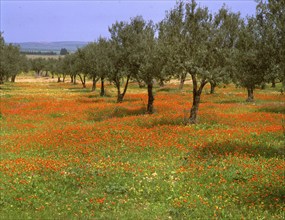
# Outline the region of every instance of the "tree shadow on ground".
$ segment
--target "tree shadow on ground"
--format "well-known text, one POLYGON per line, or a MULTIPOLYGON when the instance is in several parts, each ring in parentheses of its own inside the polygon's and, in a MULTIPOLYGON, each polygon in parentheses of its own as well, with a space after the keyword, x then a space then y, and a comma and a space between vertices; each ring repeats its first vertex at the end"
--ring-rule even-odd
POLYGON ((278 113, 285 114, 285 105, 279 105, 275 106, 277 105, 273 106, 275 105, 272 106, 264 107, 257 110, 257 112, 261 112, 274 113, 278 113))
POLYGON ((110 108, 101 112, 89 112, 89 120, 96 121, 101 121, 106 120, 112 118, 121 118, 131 116, 145 115, 146 114, 146 110, 144 107, 132 108, 128 108, 120 106, 116 106, 115 108, 110 108))
POLYGON ((71 92, 78 93, 89 93, 94 92, 90 90, 92 89, 84 88, 68 88, 71 92))
POLYGON ((204 175, 210 177, 216 178, 221 176, 227 181, 224 185, 225 189, 229 189, 228 193, 229 199, 233 201, 238 206, 242 207, 246 206, 249 210, 257 206, 275 215, 280 216, 282 213, 282 208, 285 201, 285 189, 283 180, 284 178, 284 173, 282 169, 282 162, 277 161, 283 161, 285 154, 285 147, 279 145, 272 147, 266 145, 243 142, 226 141, 221 143, 209 143, 205 146, 193 149, 183 158, 185 166, 192 163, 193 156, 199 161, 199 165, 204 167, 204 175), (268 162, 274 164, 274 171, 269 167, 262 169, 261 158, 268 162), (244 156, 251 158, 251 159, 243 160, 244 156), (277 164, 271 162, 274 157, 277 164))
POLYGON ((215 157, 220 157, 229 155, 233 155, 237 153, 243 155, 241 154, 245 154, 251 157, 255 157, 274 158, 272 157, 284 158, 285 154, 285 146, 269 146, 265 143, 263 144, 259 144, 246 142, 224 141, 226 142, 216 143, 209 143, 204 147, 199 148, 195 151, 198 156, 202 158, 215 157))
POLYGON ((235 99, 231 100, 223 100, 214 102, 214 103, 223 104, 233 104, 240 103, 238 104, 242 103, 245 103, 245 100, 240 99, 236 100, 238 99, 235 99))

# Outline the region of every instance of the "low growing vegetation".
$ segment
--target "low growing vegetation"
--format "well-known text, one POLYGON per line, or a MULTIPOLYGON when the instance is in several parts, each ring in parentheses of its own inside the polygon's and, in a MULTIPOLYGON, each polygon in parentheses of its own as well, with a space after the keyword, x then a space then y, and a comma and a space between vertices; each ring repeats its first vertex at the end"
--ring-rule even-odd
MULTIPOLYGON (((1 102, 1 167, 1 192, 0 211, 2 219, 72 219, 76 218, 115 219, 284 219, 284 118, 284 95, 272 89, 256 91, 256 97, 259 101, 255 103, 248 103, 238 100, 245 97, 243 89, 238 89, 231 85, 226 88, 217 88, 216 94, 203 94, 199 116, 197 125, 184 125, 184 113, 191 107, 185 104, 192 97, 191 92, 172 91, 177 85, 167 84, 165 91, 155 86, 157 101, 154 115, 145 114, 147 97, 144 89, 135 88, 133 83, 124 103, 116 104, 116 94, 110 97, 103 98, 97 93, 81 91, 80 85, 53 82, 49 83, 7 83, 2 87, 1 102)), ((112 85, 106 85, 106 93, 113 89, 112 85)), ((184 90, 191 90, 192 85, 186 84, 184 90)))

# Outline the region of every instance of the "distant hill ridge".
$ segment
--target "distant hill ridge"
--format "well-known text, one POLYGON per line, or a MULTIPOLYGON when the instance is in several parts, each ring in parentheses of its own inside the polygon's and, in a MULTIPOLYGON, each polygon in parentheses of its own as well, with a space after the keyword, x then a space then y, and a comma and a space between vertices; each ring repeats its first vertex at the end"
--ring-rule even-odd
POLYGON ((56 42, 27 42, 13 43, 11 44, 19 46, 21 51, 24 52, 30 51, 39 52, 54 52, 58 54, 62 48, 66 48, 69 52, 74 52, 79 48, 81 48, 87 45, 88 43, 89 42, 79 41, 60 41, 56 42))

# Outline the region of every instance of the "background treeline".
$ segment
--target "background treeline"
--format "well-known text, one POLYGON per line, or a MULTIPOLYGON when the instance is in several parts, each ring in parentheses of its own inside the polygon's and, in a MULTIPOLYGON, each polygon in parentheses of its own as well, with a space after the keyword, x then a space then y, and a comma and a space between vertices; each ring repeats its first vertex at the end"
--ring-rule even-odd
POLYGON ((57 55, 57 53, 52 51, 46 51, 48 52, 40 51, 20 51, 21 54, 30 55, 57 55))
POLYGON ((77 76, 85 89, 87 77, 93 80, 92 90, 96 89, 96 84, 100 79, 101 85, 101 96, 105 96, 104 84, 106 80, 114 84, 117 90, 117 102, 122 102, 127 91, 129 80, 136 80, 140 86, 145 86, 148 93, 147 113, 153 113, 154 98, 153 89, 154 81, 161 85, 173 78, 179 78, 181 90, 187 76, 191 76, 193 87, 193 94, 192 107, 190 111, 189 123, 196 123, 198 109, 202 92, 206 84, 210 83, 212 94, 219 83, 234 83, 247 89, 248 96, 247 101, 254 101, 254 88, 270 83, 274 86, 278 82, 282 82, 284 89, 285 81, 285 0, 258 1, 255 16, 242 18, 239 13, 231 12, 225 5, 216 13, 211 13, 207 8, 199 7, 196 2, 193 0, 189 2, 179 1, 174 8, 167 12, 164 19, 155 25, 152 21, 147 21, 139 16, 132 18, 128 22, 118 21, 109 27, 110 39, 100 38, 72 54, 67 54, 64 58, 52 59, 39 58, 28 61, 20 54, 19 49, 11 45, 6 45, 1 34, 1 59, 0 82, 10 78, 14 81, 17 73, 31 69, 39 75, 43 72, 46 74, 51 73, 53 77, 57 76, 59 82, 64 80, 68 74, 71 78, 71 82, 75 83, 77 76))

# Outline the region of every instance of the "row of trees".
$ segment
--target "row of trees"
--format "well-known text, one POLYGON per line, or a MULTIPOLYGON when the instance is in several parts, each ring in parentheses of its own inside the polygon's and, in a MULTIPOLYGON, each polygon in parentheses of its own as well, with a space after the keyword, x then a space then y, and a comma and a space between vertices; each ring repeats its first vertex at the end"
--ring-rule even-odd
POLYGON ((9 45, 5 44, 4 38, 0 32, 0 58, 1 56, 0 63, 0 84, 2 84, 10 78, 12 82, 16 82, 15 81, 16 76, 19 72, 28 71, 28 68, 26 56, 21 54, 19 48, 14 46, 10 43, 9 45))
POLYGON ((180 86, 182 90, 186 76, 190 75, 193 83, 193 98, 190 113, 189 123, 196 123, 201 94, 206 84, 210 83, 212 92, 219 83, 227 83, 232 82, 247 89, 248 93, 247 101, 254 101, 253 92, 256 86, 260 86, 265 83, 280 81, 285 83, 285 6, 284 1, 272 0, 267 3, 260 0, 257 6, 256 16, 243 19, 239 13, 233 13, 224 6, 215 14, 210 13, 208 8, 199 7, 194 0, 190 2, 178 2, 174 8, 166 13, 165 18, 156 25, 151 21, 146 21, 140 16, 133 18, 128 22, 117 22, 109 27, 110 39, 100 38, 75 52, 57 60, 49 60, 39 68, 35 68, 37 62, 42 60, 32 60, 32 69, 39 74, 41 70, 49 71, 59 77, 63 76, 63 81, 66 75, 70 75, 73 83, 78 75, 84 88, 87 76, 93 80, 92 90, 95 90, 97 81, 101 80, 101 95, 104 96, 104 81, 107 80, 113 83, 117 90, 117 102, 122 102, 127 91, 129 80, 136 80, 139 84, 147 86, 148 96, 148 102, 147 109, 148 113, 153 113, 154 96, 153 91, 154 82, 163 83, 171 78, 175 77, 180 79, 180 86))

